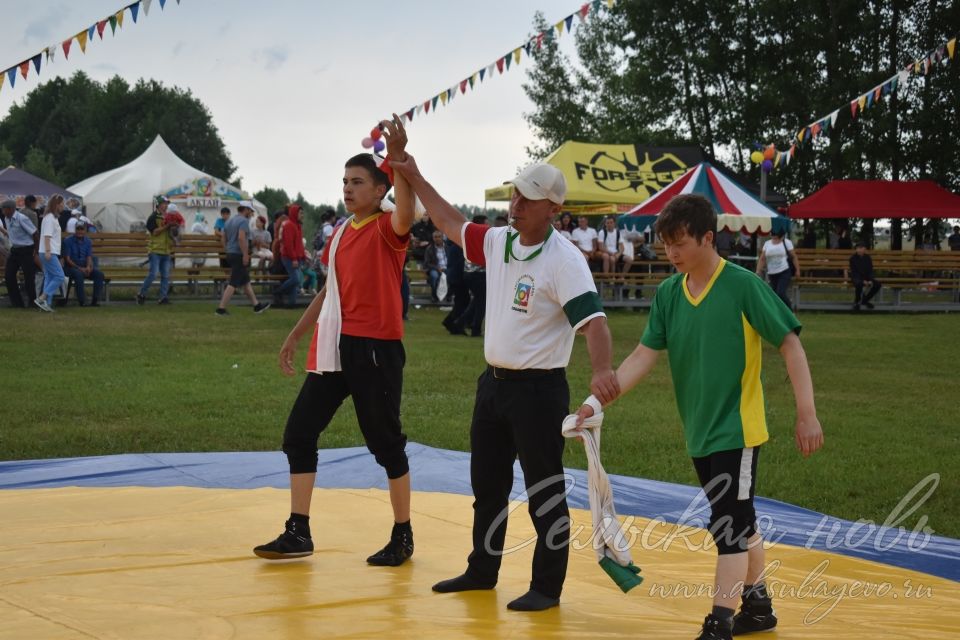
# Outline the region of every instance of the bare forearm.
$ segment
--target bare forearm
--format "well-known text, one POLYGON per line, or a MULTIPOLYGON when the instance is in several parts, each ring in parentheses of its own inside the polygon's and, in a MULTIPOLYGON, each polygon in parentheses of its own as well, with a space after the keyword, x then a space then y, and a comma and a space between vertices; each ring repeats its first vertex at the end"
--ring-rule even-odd
POLYGON ((308 330, 315 326, 319 316, 326 294, 326 287, 324 287, 314 298, 288 336, 288 340, 298 342, 308 330))
POLYGON ((394 186, 396 201, 396 209, 393 219, 393 227, 396 234, 401 236, 408 233, 413 224, 415 215, 414 194, 410 185, 400 172, 394 172, 394 186))
POLYGON ((788 374, 793 388, 798 416, 812 416, 816 414, 812 380, 805 352, 798 336, 791 332, 784 340, 780 348, 780 353, 784 359, 788 374))
POLYGON ((622 396, 627 393, 649 374, 658 359, 659 352, 640 343, 636 348, 619 366, 616 373, 622 396))
POLYGON ((422 202, 435 226, 449 238, 459 245, 461 241, 460 232, 466 218, 440 195, 426 180, 421 174, 407 176, 410 186, 422 202))
POLYGON ((590 358, 592 370, 596 372, 605 371, 612 369, 612 339, 605 317, 596 317, 587 323, 584 333, 586 340, 588 353, 590 358))

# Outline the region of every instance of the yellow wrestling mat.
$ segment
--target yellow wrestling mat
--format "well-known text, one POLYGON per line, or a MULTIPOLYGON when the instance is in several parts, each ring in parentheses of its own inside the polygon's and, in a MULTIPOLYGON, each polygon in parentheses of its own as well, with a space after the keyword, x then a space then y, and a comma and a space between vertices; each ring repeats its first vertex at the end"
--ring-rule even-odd
MULTIPOLYGON (((634 543, 634 560, 643 569, 644 583, 624 595, 601 570, 589 545, 590 512, 573 510, 574 529, 580 526, 560 607, 537 613, 508 612, 505 604, 528 589, 533 532, 524 503, 510 517, 507 546, 523 546, 505 557, 497 590, 459 594, 433 594, 430 585, 463 572, 469 550, 472 497, 440 493, 413 494, 416 551, 412 560, 400 568, 367 567, 364 559, 386 542, 392 517, 387 493, 380 490, 315 490, 311 525, 317 552, 307 559, 277 563, 254 557, 251 548, 277 536, 287 515, 288 491, 277 489, 232 490, 177 488, 67 488, 0 491, 0 638, 51 640, 64 638, 157 639, 458 638, 693 638, 710 607, 715 551, 687 549, 702 542, 704 531, 682 531, 671 525, 653 526, 634 543)), ((780 622, 778 630, 764 638, 953 638, 957 635, 960 583, 846 556, 775 544, 768 552, 768 562, 782 562, 768 581, 780 622)), ((633 527, 643 531, 649 521, 631 518, 633 527)))

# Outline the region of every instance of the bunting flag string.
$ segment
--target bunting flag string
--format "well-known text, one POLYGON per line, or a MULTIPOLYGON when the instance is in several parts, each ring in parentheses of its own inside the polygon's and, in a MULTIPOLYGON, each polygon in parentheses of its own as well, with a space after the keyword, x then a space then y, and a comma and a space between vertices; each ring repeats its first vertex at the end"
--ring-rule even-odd
MULTIPOLYGON (((956 37, 908 64, 897 73, 848 102, 852 121, 878 103, 882 98, 893 94, 906 84, 911 75, 929 75, 937 63, 946 64, 953 60, 956 48, 957 38, 956 37)), ((763 170, 769 172, 776 168, 788 166, 793 158, 797 148, 821 136, 826 135, 836 127, 840 107, 826 116, 809 123, 795 134, 795 139, 787 151, 778 150, 773 144, 760 146, 766 152, 761 154, 764 159, 771 161, 770 165, 764 164, 763 170)))
MULTIPOLYGON (((152 0, 137 0, 104 18, 96 21, 88 27, 80 31, 60 42, 49 45, 34 55, 5 69, 0 76, 9 80, 11 89, 14 85, 17 70, 26 80, 31 63, 35 69, 35 73, 38 77, 41 69, 41 62, 45 60, 47 66, 54 62, 57 47, 62 48, 64 60, 68 60, 72 44, 76 40, 82 52, 85 53, 87 46, 93 42, 96 33, 102 41, 107 24, 111 29, 111 34, 115 36, 117 28, 122 28, 125 13, 129 11, 134 23, 136 24, 141 7, 144 16, 148 15, 152 0)), ((166 0, 159 0, 160 9, 163 10, 166 0)), ((0 80, 0 91, 4 83, 0 80)), ((177 0, 178 6, 181 0, 177 0)))
MULTIPOLYGON (((432 111, 436 114, 438 102, 444 107, 449 105, 457 94, 464 95, 469 91, 475 91, 485 80, 489 81, 496 75, 501 75, 518 66, 524 55, 528 58, 533 57, 534 50, 541 51, 544 41, 551 42, 565 33, 572 34, 574 26, 581 27, 589 17, 597 15, 603 10, 611 11, 617 0, 587 0, 581 6, 561 20, 552 24, 520 45, 511 49, 491 63, 483 66, 467 75, 451 87, 443 90, 413 107, 396 111, 404 122, 411 122, 415 116, 427 115, 432 111), (574 24, 575 17, 579 22, 574 24)), ((371 135, 363 138, 362 145, 366 148, 379 152, 383 150, 384 142, 379 138, 371 135)))

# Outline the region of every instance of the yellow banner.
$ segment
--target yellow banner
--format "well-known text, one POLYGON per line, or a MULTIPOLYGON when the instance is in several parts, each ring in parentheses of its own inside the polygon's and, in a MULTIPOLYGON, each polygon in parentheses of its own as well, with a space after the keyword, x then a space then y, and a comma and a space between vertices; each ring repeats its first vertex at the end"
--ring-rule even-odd
POLYGON ((82 31, 75 36, 80 46, 81 50, 85 53, 85 49, 87 42, 87 31, 82 31))
MULTIPOLYGON (((702 159, 699 151, 693 148, 659 148, 634 145, 596 144, 567 141, 544 160, 558 168, 564 173, 567 184, 566 204, 615 204, 635 205, 643 201, 678 178, 702 159)), ((511 198, 513 190, 512 185, 502 185, 485 190, 486 201, 505 201, 511 198)))

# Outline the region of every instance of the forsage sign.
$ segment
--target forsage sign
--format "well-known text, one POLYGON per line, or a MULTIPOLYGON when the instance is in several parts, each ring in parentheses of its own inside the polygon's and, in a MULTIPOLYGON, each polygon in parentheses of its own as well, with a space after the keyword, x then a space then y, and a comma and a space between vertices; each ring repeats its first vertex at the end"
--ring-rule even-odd
POLYGON ((644 155, 644 162, 641 163, 624 152, 620 158, 612 156, 606 150, 594 154, 588 163, 574 162, 577 178, 582 181, 592 182, 602 189, 611 192, 633 191, 644 199, 655 193, 681 176, 689 169, 688 165, 674 154, 668 152, 660 154, 654 159, 648 151, 644 155))

